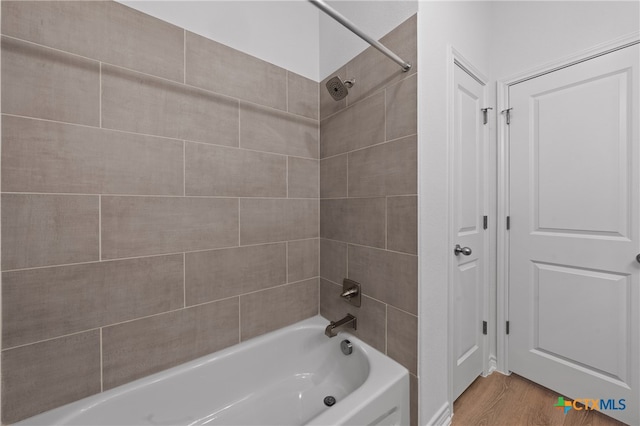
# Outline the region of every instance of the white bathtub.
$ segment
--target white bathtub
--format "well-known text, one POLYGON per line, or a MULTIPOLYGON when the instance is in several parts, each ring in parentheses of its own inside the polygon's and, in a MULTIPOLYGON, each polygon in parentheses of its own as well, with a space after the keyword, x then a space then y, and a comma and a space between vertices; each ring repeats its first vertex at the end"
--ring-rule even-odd
POLYGON ((409 425, 409 377, 406 369, 345 331, 330 339, 323 334, 328 321, 318 316, 173 368, 24 420, 19 425, 306 425, 409 425), (353 354, 344 356, 340 348, 340 342, 347 338, 353 345, 353 354), (325 396, 334 396, 338 402, 329 408, 323 403, 325 396))

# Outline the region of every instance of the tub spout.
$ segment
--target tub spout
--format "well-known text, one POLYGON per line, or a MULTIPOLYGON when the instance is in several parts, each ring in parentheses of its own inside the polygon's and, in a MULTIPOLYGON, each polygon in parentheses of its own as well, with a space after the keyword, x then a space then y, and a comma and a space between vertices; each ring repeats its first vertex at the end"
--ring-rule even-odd
POLYGON ((325 335, 331 338, 336 336, 338 334, 334 330, 339 327, 344 326, 352 327, 355 330, 357 330, 357 318, 351 314, 347 314, 344 318, 336 322, 332 321, 330 323, 325 330, 325 335))

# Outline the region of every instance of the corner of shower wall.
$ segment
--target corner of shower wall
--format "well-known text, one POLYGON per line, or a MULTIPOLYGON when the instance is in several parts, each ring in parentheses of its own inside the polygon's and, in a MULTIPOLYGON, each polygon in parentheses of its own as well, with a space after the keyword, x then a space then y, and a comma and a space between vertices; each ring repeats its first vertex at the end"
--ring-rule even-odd
POLYGON ((2 422, 12 423, 318 314, 319 306, 319 132, 318 83, 114 2, 56 2, 2 1, 2 12, 2 211, 2 422))
POLYGON ((357 335, 410 370, 411 396, 411 424, 417 424, 418 401, 417 396, 418 372, 417 368, 418 316, 417 197, 417 16, 413 15, 379 41, 414 66, 406 73, 396 64, 371 47, 358 55, 320 83, 320 248, 321 256, 320 312, 326 319, 337 320, 348 312, 359 318, 357 335), (324 88, 325 81, 337 74, 344 79, 356 79, 345 100, 334 101, 324 88), (340 297, 342 279, 347 277, 362 283, 362 306, 357 308, 345 303, 340 297))

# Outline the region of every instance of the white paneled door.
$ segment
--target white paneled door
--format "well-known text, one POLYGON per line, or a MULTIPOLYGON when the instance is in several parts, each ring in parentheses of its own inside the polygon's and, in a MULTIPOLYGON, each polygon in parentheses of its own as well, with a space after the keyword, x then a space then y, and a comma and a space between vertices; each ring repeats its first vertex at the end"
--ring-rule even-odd
POLYGON ((599 403, 587 403, 587 409, 596 407, 608 415, 633 425, 640 424, 640 314, 640 261, 635 258, 640 252, 640 146, 638 134, 639 104, 639 45, 634 45, 510 86, 509 101, 512 108, 509 129, 510 172, 509 209, 511 228, 509 232, 509 312, 508 361, 510 370, 573 399, 588 399, 599 403))
POLYGON ((452 158, 452 194, 453 212, 452 242, 460 247, 458 254, 454 253, 454 247, 449 248, 454 259, 452 278, 453 306, 453 394, 454 400, 482 373, 484 362, 484 337, 482 333, 486 262, 485 253, 485 233, 483 225, 483 218, 485 206, 485 133, 482 109, 484 105, 484 85, 456 64, 454 72, 454 120, 452 158))

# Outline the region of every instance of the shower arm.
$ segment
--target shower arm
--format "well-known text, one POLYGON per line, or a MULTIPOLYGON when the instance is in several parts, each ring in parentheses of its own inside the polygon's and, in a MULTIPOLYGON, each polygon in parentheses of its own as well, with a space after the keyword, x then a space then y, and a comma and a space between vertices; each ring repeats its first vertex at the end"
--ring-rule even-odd
POLYGON ((311 3, 330 16, 359 37, 384 54, 399 65, 401 66, 403 72, 406 72, 410 70, 412 65, 401 58, 392 51, 378 41, 372 38, 358 28, 348 19, 330 6, 323 0, 307 0, 311 3))

